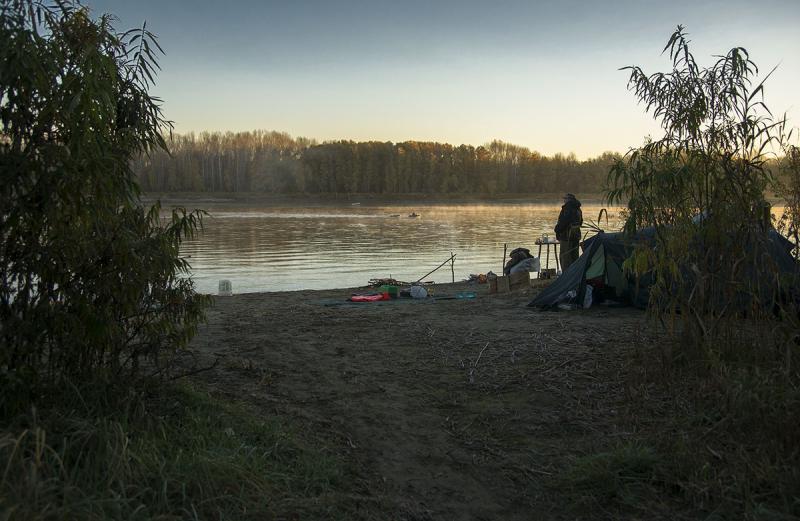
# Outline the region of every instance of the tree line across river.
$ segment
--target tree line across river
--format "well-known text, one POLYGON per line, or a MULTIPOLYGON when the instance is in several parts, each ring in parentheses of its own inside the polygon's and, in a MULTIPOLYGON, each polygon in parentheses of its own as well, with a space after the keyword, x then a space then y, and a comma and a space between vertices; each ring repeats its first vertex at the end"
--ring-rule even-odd
POLYGON ((574 154, 546 156, 527 148, 496 140, 481 146, 411 141, 397 143, 371 141, 367 142, 339 141, 321 143, 275 131, 174 134, 168 142, 169 153, 160 150, 134 160, 133 168, 143 190, 162 192, 258 192, 278 194, 328 194, 351 193, 396 194, 468 194, 489 195, 513 193, 574 192, 600 192, 604 186, 610 166, 621 157, 618 153, 606 152, 595 158, 579 161, 574 154))

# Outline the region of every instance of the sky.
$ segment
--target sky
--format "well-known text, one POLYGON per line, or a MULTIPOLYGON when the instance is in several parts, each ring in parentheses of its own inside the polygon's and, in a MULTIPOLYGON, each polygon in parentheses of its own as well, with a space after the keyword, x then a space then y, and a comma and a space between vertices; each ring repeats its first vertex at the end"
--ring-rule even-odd
POLYGON ((492 2, 467 0, 281 0, 192 0, 84 0, 94 15, 114 13, 118 29, 137 27, 145 21, 165 51, 153 93, 164 100, 164 114, 175 123, 176 132, 276 130, 323 141, 340 139, 390 141, 418 140, 478 145, 497 139, 527 147, 546 155, 571 152, 584 159, 609 151, 623 152, 642 144, 645 135, 660 136, 659 127, 627 89, 628 73, 619 68, 637 64, 647 73, 670 70, 671 64, 661 51, 678 24, 686 26, 697 62, 707 65, 736 45, 746 48, 764 75, 777 66, 765 86, 765 101, 775 115, 787 114, 793 127, 800 124, 800 0, 617 0, 496 0, 492 2))

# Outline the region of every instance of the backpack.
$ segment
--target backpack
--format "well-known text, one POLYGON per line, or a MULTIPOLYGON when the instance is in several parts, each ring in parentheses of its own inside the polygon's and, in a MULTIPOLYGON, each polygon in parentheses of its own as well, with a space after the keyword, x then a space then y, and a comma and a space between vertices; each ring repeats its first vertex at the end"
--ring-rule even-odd
POLYGON ((509 253, 510 257, 503 270, 505 275, 510 274, 511 270, 515 265, 524 260, 533 257, 528 249, 522 248, 517 248, 513 250, 509 253))

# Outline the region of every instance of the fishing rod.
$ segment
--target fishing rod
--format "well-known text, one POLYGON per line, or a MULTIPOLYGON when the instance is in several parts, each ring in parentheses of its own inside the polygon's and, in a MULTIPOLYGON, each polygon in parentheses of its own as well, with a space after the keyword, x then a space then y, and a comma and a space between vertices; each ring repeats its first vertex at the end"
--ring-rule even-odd
POLYGON ((443 262, 438 266, 423 276, 418 279, 414 284, 418 283, 428 276, 430 275, 442 267, 449 262, 453 261, 456 256, 456 254, 452 254, 450 258, 449 258, 443 262))

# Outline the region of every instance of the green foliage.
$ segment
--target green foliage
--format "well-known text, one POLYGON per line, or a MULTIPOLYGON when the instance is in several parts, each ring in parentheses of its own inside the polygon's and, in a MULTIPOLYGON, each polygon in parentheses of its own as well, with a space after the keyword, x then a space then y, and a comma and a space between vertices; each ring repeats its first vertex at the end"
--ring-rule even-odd
POLYGON ((161 133, 171 127, 161 114, 159 100, 147 94, 157 65, 153 55, 160 50, 154 36, 145 29, 115 33, 108 15, 93 21, 81 5, 63 1, 53 5, 31 0, 0 0, 0 205, 0 385, 3 389, 0 409, 9 411, 24 407, 41 393, 100 379, 117 384, 142 375, 142 362, 147 360, 147 373, 157 373, 164 368, 164 352, 185 345, 195 328, 207 300, 194 294, 191 281, 183 277, 189 266, 178 254, 179 243, 200 226, 202 214, 177 210, 163 223, 158 208, 143 209, 130 163, 135 156, 166 146, 161 133))
POLYGON ((756 82, 758 70, 745 49, 736 46, 708 67, 697 65, 683 29, 679 25, 664 49, 672 63, 672 72, 647 75, 637 67, 630 67, 629 87, 660 123, 665 136, 628 153, 610 171, 608 197, 612 203, 627 203, 626 231, 655 227, 655 244, 639 246, 625 268, 635 274, 652 276, 655 281, 650 297, 650 311, 669 331, 659 346, 669 367, 668 377, 673 410, 666 426, 650 442, 675 463, 659 471, 665 483, 675 485, 697 508, 723 519, 794 519, 798 514, 799 447, 796 427, 800 413, 797 389, 800 375, 796 361, 800 344, 800 323, 798 265, 768 238, 773 225, 766 194, 774 190, 785 197, 786 208, 778 227, 797 244, 799 165, 796 147, 791 147, 784 120, 775 120, 763 101, 764 81, 756 82))
POLYGON ((609 451, 576 458, 559 478, 558 485, 574 495, 577 503, 600 504, 605 506, 615 503, 632 507, 643 507, 645 497, 653 496, 647 488, 657 481, 657 468, 661 462, 656 454, 651 448, 634 444, 623 444, 609 451))
POLYGON ((291 517, 327 519, 350 503, 344 496, 336 497, 331 492, 349 488, 341 462, 333 455, 305 446, 294 430, 273 418, 264 420, 243 409, 220 402, 189 387, 165 387, 160 400, 143 401, 133 396, 124 410, 106 405, 76 412, 63 404, 57 409, 17 418, 17 424, 0 432, 0 516, 0 520, 42 520, 95 519, 99 520, 204 519, 260 520, 291 517))
POLYGON ((638 275, 650 271, 656 280, 650 302, 658 314, 678 314, 687 332, 699 341, 691 345, 706 347, 726 321, 744 315, 767 318, 788 298, 771 251, 767 233, 771 226, 765 192, 774 182, 768 162, 772 149, 781 149, 783 121, 774 121, 762 99, 764 82, 754 84, 758 69, 744 48, 733 48, 709 67, 703 69, 695 61, 683 28, 679 26, 664 49, 672 61, 672 72, 647 75, 638 67, 630 67, 629 87, 660 123, 665 136, 630 152, 610 170, 608 198, 613 203, 628 203, 627 230, 631 232, 650 225, 656 228, 656 246, 652 254, 637 256, 633 268, 638 275))

